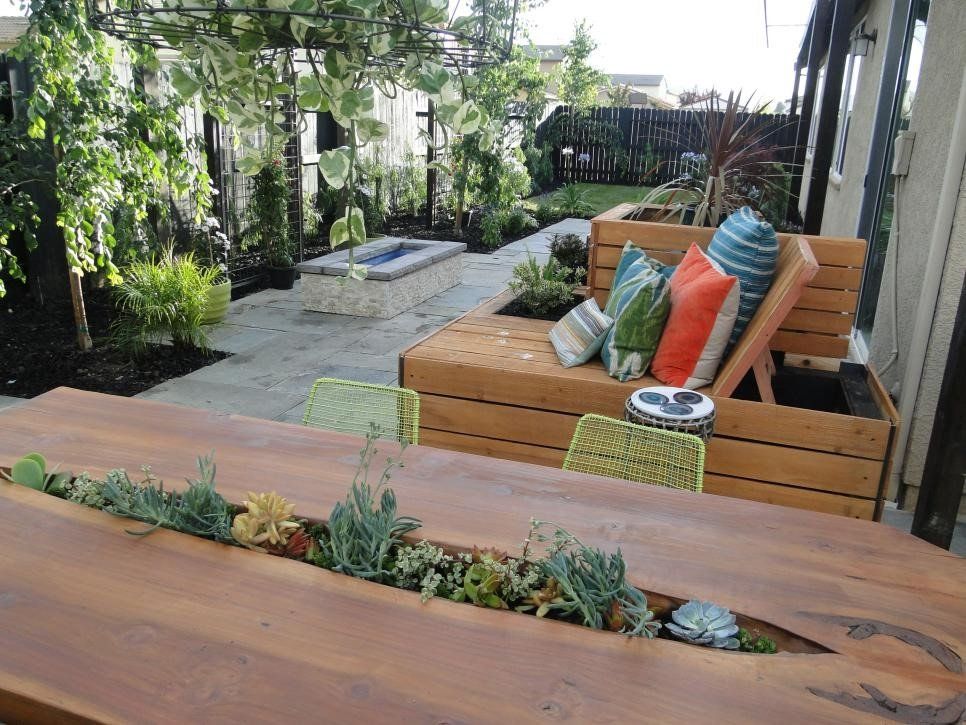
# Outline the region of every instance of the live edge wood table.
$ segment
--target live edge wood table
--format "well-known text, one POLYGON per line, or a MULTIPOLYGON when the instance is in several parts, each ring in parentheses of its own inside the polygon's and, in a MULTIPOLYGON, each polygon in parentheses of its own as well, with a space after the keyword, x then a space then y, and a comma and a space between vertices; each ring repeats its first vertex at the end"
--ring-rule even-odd
MULTIPOLYGON (((665 640, 630 639, 569 624, 438 600, 420 603, 419 596, 290 561, 162 530, 141 539, 123 533, 131 522, 14 485, 0 486, 0 721, 279 722, 716 722, 957 722, 966 708, 966 562, 881 524, 703 494, 697 495, 422 447, 411 447, 393 482, 402 513, 422 518, 421 537, 454 547, 491 545, 517 552, 531 515, 561 523, 588 543, 625 552, 629 581, 651 593, 713 600, 797 637, 795 651, 768 656, 721 652, 665 640)), ((362 440, 295 426, 61 388, 0 414, 0 466, 34 449, 75 472, 147 465, 172 485, 193 473, 194 455, 215 450, 219 490, 238 503, 248 490, 276 490, 294 501, 301 516, 322 519, 347 492, 362 440)))

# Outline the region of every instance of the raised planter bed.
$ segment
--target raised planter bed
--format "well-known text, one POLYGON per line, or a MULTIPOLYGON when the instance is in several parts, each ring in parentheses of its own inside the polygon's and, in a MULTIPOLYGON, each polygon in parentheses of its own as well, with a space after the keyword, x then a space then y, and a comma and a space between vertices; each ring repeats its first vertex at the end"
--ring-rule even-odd
MULTIPOLYGON (((899 416, 873 371, 824 356, 845 353, 857 293, 846 285, 858 285, 864 241, 807 237, 821 266, 817 281, 833 288, 810 286, 773 339, 779 371, 774 383, 777 404, 761 403, 748 379, 731 398, 715 397, 717 412, 716 435, 708 446, 704 492, 869 519, 880 519, 899 416), (824 306, 832 309, 813 310, 802 305, 824 306)), ((509 302, 511 295, 504 292, 400 354, 400 384, 418 391, 421 398, 421 444, 560 467, 580 415, 592 412, 621 418, 625 400, 633 390, 656 382, 648 378, 622 383, 608 376, 599 361, 567 370, 560 365, 546 335, 554 323, 494 314, 509 302)), ((594 220, 591 235, 590 288, 601 303, 605 302, 621 246, 630 239, 672 263, 691 242, 707 243, 712 231, 669 225, 615 220, 610 212, 594 220)))

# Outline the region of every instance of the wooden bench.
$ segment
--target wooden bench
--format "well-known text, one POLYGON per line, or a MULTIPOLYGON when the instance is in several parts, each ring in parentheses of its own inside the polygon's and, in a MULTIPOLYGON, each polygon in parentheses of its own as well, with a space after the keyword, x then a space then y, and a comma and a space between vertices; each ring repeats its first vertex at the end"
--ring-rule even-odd
MULTIPOLYGON (((821 311, 808 331, 790 329, 800 312, 816 312, 802 307, 819 288, 814 284, 857 284, 861 270, 829 263, 855 264, 864 241, 843 239, 841 250, 834 239, 807 237, 820 269, 771 340, 771 347, 817 367, 836 369, 835 373, 784 365, 775 381, 779 404, 763 403, 747 385, 733 397, 712 394, 717 410, 716 435, 708 445, 704 492, 869 519, 880 518, 884 487, 889 474, 898 415, 874 373, 859 366, 816 359, 827 351, 847 349, 846 326, 822 323, 836 314, 851 323, 856 296, 855 290, 838 290, 839 308, 852 304, 851 310, 821 311), (842 399, 833 411, 812 408, 809 398, 841 390, 842 399)), ((400 383, 421 393, 421 444, 560 467, 580 415, 591 412, 621 418, 625 401, 632 391, 654 381, 645 379, 622 383, 608 376, 599 360, 571 369, 561 367, 547 336, 553 323, 497 314, 513 297, 506 291, 400 354, 400 383)), ((620 248, 629 239, 669 261, 713 231, 639 222, 620 222, 620 233, 605 229, 606 215, 593 220, 590 277, 592 291, 603 303, 602 282, 612 270, 601 263, 616 263, 620 248)))

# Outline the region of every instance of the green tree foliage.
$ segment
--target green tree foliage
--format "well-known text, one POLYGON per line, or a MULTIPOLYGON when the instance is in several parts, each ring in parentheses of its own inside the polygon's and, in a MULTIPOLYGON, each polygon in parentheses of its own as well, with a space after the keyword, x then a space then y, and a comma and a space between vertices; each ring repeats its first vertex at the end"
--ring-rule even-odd
POLYGON ((515 203, 518 197, 530 191, 529 179, 521 160, 510 146, 511 140, 525 146, 532 143, 538 123, 546 106, 547 76, 539 69, 539 59, 515 47, 508 62, 483 69, 476 77, 476 84, 469 92, 469 97, 486 112, 491 120, 501 128, 505 128, 510 124, 518 124, 523 135, 512 139, 509 134, 498 135, 491 146, 481 146, 475 136, 464 136, 454 145, 453 152, 455 162, 454 187, 457 198, 457 230, 461 225, 462 213, 467 201, 475 201, 499 211, 507 210, 515 203))
POLYGON ((589 58, 598 45, 591 35, 589 23, 584 20, 575 25, 574 37, 563 49, 564 60, 559 85, 561 101, 576 110, 584 110, 596 104, 599 89, 607 84, 608 78, 606 74, 590 65, 589 58))
POLYGON ((630 98, 634 88, 627 84, 617 84, 608 88, 607 92, 608 100, 611 106, 616 108, 627 107, 630 105, 630 98))
MULTIPOLYGON (((160 72, 156 56, 149 47, 111 46, 104 35, 89 27, 82 3, 69 0, 32 0, 28 6, 29 28, 11 54, 26 63, 33 78, 32 92, 16 100, 24 122, 0 127, 0 259, 11 278, 25 279, 7 244, 14 229, 22 230, 29 250, 36 247, 37 210, 24 185, 33 180, 51 187, 58 204, 56 223, 62 230, 69 269, 79 274, 102 269, 113 283, 121 279, 113 256, 123 227, 125 247, 152 237, 150 218, 166 214, 167 189, 178 196, 189 196, 196 204, 196 221, 200 221, 208 205, 210 183, 202 165, 201 138, 185 138, 177 105, 150 95, 118 77, 114 60, 126 60, 139 72, 160 72), (49 172, 31 162, 52 156, 55 162, 49 172)), ((6 291, 0 282, 0 297, 6 291)))

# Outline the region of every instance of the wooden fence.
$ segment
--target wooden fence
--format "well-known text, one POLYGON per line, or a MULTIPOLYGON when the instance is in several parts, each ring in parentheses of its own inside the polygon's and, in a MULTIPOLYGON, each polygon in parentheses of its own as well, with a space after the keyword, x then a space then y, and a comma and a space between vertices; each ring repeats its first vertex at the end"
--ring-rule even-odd
MULTIPOLYGON (((579 121, 567 106, 559 106, 538 127, 537 142, 551 145, 555 182, 589 182, 656 186, 697 170, 701 162, 685 154, 700 154, 704 148, 701 131, 707 111, 599 107, 591 108, 579 121)), ((793 162, 798 116, 783 114, 763 114, 741 113, 739 123, 749 119, 754 127, 767 126, 774 128, 766 137, 768 145, 777 147, 776 160, 788 164, 793 162)))

